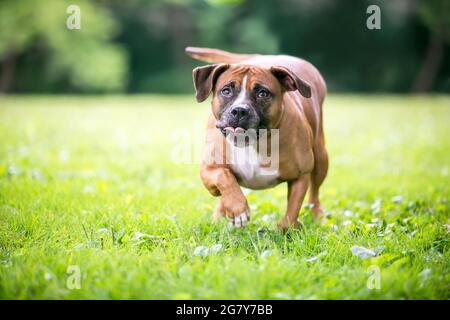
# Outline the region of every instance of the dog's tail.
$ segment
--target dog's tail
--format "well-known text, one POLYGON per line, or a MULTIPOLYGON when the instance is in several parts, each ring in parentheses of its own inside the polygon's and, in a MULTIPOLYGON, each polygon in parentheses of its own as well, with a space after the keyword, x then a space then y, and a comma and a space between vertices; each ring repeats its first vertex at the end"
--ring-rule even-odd
POLYGON ((248 59, 257 55, 258 54, 240 54, 232 53, 225 51, 217 49, 208 48, 192 47, 186 47, 185 51, 187 55, 188 55, 194 59, 211 63, 238 63, 244 60, 248 59))

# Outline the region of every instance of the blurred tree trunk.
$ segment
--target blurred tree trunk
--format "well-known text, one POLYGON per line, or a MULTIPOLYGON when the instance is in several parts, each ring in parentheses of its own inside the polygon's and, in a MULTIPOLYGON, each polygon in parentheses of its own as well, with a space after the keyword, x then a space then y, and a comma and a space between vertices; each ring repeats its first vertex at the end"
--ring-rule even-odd
POLYGON ((9 51, 4 57, 3 61, 1 62, 0 85, 0 92, 8 92, 12 89, 14 81, 15 76, 16 64, 16 55, 12 52, 14 51, 9 51))
POLYGON ((444 44, 442 40, 439 36, 434 35, 431 38, 427 47, 426 54, 419 72, 414 82, 412 87, 412 91, 416 93, 422 93, 430 91, 433 87, 433 85, 438 74, 444 55, 444 44))
POLYGON ((172 23, 169 24, 169 30, 171 37, 172 46, 171 50, 175 66, 183 66, 186 62, 186 57, 184 52, 184 48, 189 45, 192 45, 192 18, 189 11, 187 7, 183 5, 175 4, 177 5, 171 5, 168 9, 168 18, 172 23))
POLYGON ((414 82, 413 81, 412 91, 418 93, 423 93, 432 90, 435 81, 438 75, 444 57, 445 45, 450 43, 450 1, 446 0, 422 0, 418 8, 418 15, 427 29, 429 30, 430 38, 426 51, 425 56, 418 74, 414 82))

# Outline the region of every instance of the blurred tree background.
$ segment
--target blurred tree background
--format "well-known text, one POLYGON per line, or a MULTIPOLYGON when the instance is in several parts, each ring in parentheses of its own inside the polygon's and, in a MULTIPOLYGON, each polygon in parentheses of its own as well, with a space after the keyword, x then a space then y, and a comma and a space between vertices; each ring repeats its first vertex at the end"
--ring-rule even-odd
POLYGON ((320 69, 327 81, 330 92, 450 92, 450 0, 358 0, 350 1, 320 0, 281 0, 273 1, 251 0, 71 0, 0 0, 0 91, 18 93, 89 93, 112 92, 147 93, 192 93, 191 68, 202 63, 190 60, 184 53, 185 46, 205 46, 246 53, 289 54, 302 57, 310 61, 320 69), (367 6, 377 4, 381 9, 381 30, 370 30, 366 28, 367 6), (67 7, 72 4, 81 8, 81 30, 66 29, 67 7))

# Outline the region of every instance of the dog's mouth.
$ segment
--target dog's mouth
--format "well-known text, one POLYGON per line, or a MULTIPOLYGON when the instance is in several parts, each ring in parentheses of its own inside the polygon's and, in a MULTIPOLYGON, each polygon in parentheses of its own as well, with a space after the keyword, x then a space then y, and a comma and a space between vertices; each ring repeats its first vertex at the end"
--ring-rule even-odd
POLYGON ((220 129, 223 135, 226 136, 229 134, 245 134, 247 130, 241 127, 233 127, 230 126, 220 129))
POLYGON ((226 139, 230 142, 235 146, 239 147, 243 147, 254 144, 258 138, 258 131, 254 129, 245 129, 241 127, 231 127, 229 126, 224 128, 219 128, 219 129, 226 139))

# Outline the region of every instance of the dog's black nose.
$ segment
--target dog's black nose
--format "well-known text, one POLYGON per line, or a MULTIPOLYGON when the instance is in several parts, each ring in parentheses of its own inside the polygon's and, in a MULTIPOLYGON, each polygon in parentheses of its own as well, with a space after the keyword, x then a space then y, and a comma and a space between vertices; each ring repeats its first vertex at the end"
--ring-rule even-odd
POLYGON ((237 106, 238 107, 234 107, 231 111, 231 115, 237 120, 239 120, 245 117, 249 114, 248 108, 237 106))

